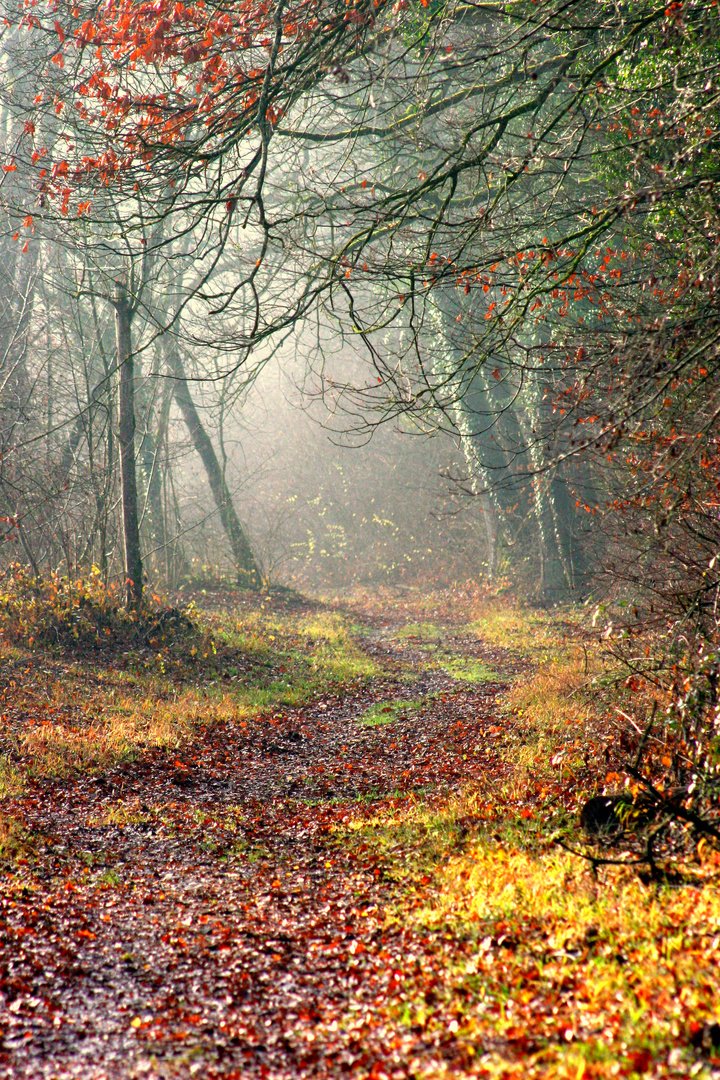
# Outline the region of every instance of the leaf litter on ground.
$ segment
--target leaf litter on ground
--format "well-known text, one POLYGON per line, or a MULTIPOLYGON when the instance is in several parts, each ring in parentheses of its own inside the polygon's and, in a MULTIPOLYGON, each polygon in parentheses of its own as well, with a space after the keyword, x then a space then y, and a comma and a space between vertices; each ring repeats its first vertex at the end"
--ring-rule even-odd
MULTIPOLYGON (((36 766, 2 800, 4 873, 0 933, 0 1076, 112 1077, 163 1076, 351 1077, 713 1075, 719 1065, 715 1036, 720 910, 714 884, 666 891, 643 885, 628 867, 611 867, 595 878, 588 863, 556 848, 543 818, 578 810, 578 789, 590 783, 586 765, 541 781, 519 767, 527 721, 506 705, 509 681, 531 669, 523 653, 472 632, 473 603, 450 596, 394 604, 357 601, 345 609, 364 629, 357 646, 365 658, 343 682, 338 651, 323 672, 323 635, 342 634, 342 612, 301 609, 288 620, 288 602, 226 598, 216 634, 233 622, 235 662, 250 638, 267 641, 265 659, 274 669, 289 665, 288 652, 317 657, 318 670, 302 692, 251 703, 240 685, 217 695, 201 676, 191 721, 179 725, 175 740, 129 740, 125 753, 99 755, 64 771, 36 766), (438 666, 403 627, 419 624, 458 661, 483 663, 496 679, 470 684, 438 666), (298 618, 315 620, 313 632, 298 633, 298 618), (363 723, 387 708, 389 723, 363 723)), ((28 718, 44 697, 17 679, 4 700, 28 718)), ((63 662, 14 647, 6 659, 12 671, 63 662)), ((156 708, 157 675, 137 674, 136 696, 156 708)), ((96 710, 108 684, 76 703, 64 696, 68 711, 96 710)), ((81 658, 65 677, 97 678, 81 658)), ((163 704, 172 714, 189 703, 181 694, 163 704)))

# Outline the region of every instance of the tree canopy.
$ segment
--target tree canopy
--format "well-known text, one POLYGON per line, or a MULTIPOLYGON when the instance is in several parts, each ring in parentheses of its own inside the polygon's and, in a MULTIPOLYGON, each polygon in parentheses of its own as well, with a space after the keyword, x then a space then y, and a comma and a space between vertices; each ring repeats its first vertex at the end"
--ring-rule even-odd
POLYGON ((125 264, 131 301, 154 334, 182 334, 227 355, 212 377, 255 368, 285 333, 302 331, 312 316, 323 329, 306 356, 317 393, 338 400, 348 427, 362 436, 382 422, 410 414, 421 431, 448 430, 461 440, 466 468, 459 485, 488 502, 498 542, 513 546, 531 519, 541 566, 550 567, 549 588, 585 588, 588 540, 582 514, 602 515, 612 536, 629 513, 649 559, 664 558, 649 539, 667 517, 701 533, 713 545, 716 356, 718 12, 706 3, 608 5, 590 0, 512 0, 506 3, 398 2, 173 4, 124 2, 101 6, 56 4, 48 15, 33 6, 6 13, 7 52, 22 74, 7 83, 6 103, 16 136, 4 168, 16 181, 8 205, 19 245, 41 227, 86 246, 97 275, 111 282, 125 264), (333 337, 367 364, 350 375, 327 351, 333 337))

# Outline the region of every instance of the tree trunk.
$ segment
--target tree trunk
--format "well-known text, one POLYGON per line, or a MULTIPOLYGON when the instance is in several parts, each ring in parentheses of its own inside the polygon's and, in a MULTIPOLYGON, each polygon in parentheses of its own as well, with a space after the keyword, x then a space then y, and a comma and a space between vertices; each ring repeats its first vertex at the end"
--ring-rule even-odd
POLYGON ((162 471, 161 456, 167 437, 167 428, 174 387, 166 385, 163 392, 155 430, 150 430, 150 420, 139 450, 140 473, 145 489, 145 505, 142 518, 148 518, 145 526, 141 523, 141 534, 144 533, 146 540, 146 565, 148 554, 155 554, 153 561, 157 572, 164 556, 167 543, 167 531, 162 496, 162 471))
POLYGON ((195 449, 201 458, 222 523, 231 546, 238 585, 249 588, 259 588, 262 583, 262 576, 235 510, 229 490, 211 440, 203 426, 191 396, 175 341, 171 339, 166 345, 166 355, 171 371, 177 380, 174 391, 175 397, 191 436, 195 449))
POLYGON ((143 585, 143 572, 140 543, 135 458, 134 364, 131 346, 131 322, 132 312, 128 297, 126 279, 120 278, 117 282, 115 309, 117 360, 120 380, 119 391, 119 421, 118 430, 120 449, 122 504, 127 608, 137 610, 142 603, 143 585))

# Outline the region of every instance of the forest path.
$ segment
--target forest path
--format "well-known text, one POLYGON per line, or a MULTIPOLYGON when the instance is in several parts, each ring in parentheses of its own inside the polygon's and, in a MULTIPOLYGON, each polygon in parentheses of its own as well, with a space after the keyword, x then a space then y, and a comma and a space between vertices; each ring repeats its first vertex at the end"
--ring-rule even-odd
MULTIPOLYGON (((400 611, 370 612, 352 611, 362 649, 382 662, 383 675, 298 708, 284 708, 242 724, 223 722, 210 726, 176 755, 154 749, 99 776, 44 783, 22 798, 26 826, 43 844, 5 891, 0 941, 1 1009, 0 1077, 198 1077, 434 1076, 454 1067, 459 1051, 451 1026, 440 1040, 392 1019, 390 1004, 410 974, 427 981, 443 962, 426 936, 386 918, 400 888, 358 834, 363 821, 382 820, 414 800, 431 804, 499 765, 497 702, 515 668, 507 653, 489 648, 450 617, 417 626, 400 611)), ((401 888, 422 890, 423 881, 408 880, 401 888)))

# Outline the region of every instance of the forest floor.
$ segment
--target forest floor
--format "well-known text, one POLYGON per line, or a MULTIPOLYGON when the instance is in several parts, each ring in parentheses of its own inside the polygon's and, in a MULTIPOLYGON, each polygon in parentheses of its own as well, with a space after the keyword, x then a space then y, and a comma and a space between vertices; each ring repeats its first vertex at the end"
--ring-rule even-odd
POLYGON ((717 855, 699 856, 694 876, 675 889, 644 882, 629 866, 600 867, 556 845, 558 834, 582 848, 577 809, 606 779, 593 763, 608 728, 596 707, 593 685, 610 678, 606 662, 581 641, 570 616, 532 614, 456 592, 398 599, 386 593, 326 607, 281 591, 252 597, 220 592, 193 597, 206 614, 158 619, 140 642, 119 651, 0 643, 3 679, 0 802, 0 1078, 268 1077, 530 1077, 719 1076, 720 904, 717 855))

